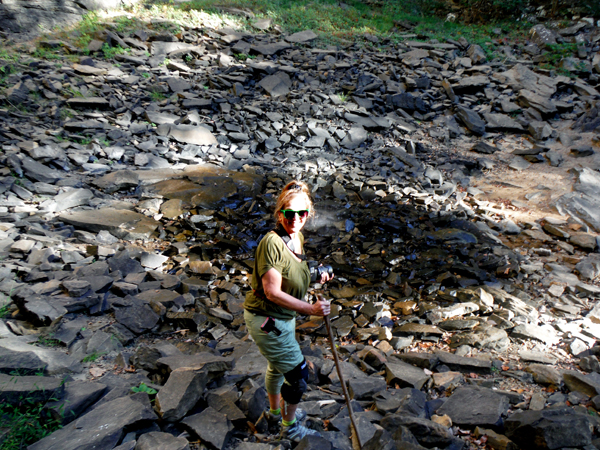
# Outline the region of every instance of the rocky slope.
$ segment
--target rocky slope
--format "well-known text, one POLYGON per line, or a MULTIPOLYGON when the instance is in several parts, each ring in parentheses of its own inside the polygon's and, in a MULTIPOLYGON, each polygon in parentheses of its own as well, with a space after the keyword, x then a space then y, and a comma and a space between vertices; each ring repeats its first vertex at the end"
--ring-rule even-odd
MULTIPOLYGON (((352 394, 363 449, 476 448, 593 448, 599 427, 600 389, 597 339, 600 335, 598 236, 600 179, 595 160, 599 129, 600 33, 584 21, 557 32, 536 26, 524 53, 516 56, 507 46, 503 62, 488 62, 481 48, 466 41, 422 42, 407 33, 400 45, 379 41, 377 47, 313 48, 314 32, 282 35, 207 28, 185 30, 176 36, 146 28, 128 36, 109 31, 75 62, 34 60, 14 66, 2 98, 1 125, 0 276, 6 314, 0 324, 0 400, 10 402, 25 395, 48 402, 47 410, 65 425, 29 449, 78 448, 82 441, 100 448, 213 448, 250 449, 285 448, 261 415, 267 403, 262 381, 266 363, 245 331, 241 305, 251 277, 252 252, 261 236, 272 227, 272 208, 279 189, 294 176, 313 186, 318 215, 307 228, 308 255, 335 268, 336 278, 321 289, 336 305, 330 319, 340 342, 344 377, 352 394), (534 221, 512 221, 513 213, 533 206, 537 197, 493 204, 476 184, 501 174, 505 184, 545 172, 539 167, 572 171, 569 192, 553 199, 555 213, 534 221), (565 60, 580 77, 559 76, 535 67, 546 44, 557 38, 579 42, 577 60, 565 60), (109 62, 95 54, 106 43, 130 49, 109 62)), ((313 426, 323 431, 323 438, 309 438, 296 448, 351 448, 348 416, 321 319, 299 318, 299 340, 314 369, 304 403, 313 426)), ((78 52, 67 42, 49 41, 42 45, 78 52)))

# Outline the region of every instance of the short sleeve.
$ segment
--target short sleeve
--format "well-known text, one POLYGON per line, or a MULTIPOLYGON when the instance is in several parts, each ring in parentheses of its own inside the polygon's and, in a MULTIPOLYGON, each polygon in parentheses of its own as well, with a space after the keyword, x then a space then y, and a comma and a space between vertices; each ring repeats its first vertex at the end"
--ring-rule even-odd
POLYGON ((258 246, 256 255, 258 275, 261 278, 270 268, 275 268, 279 273, 283 273, 285 262, 283 256, 283 242, 275 233, 268 233, 262 240, 258 246))

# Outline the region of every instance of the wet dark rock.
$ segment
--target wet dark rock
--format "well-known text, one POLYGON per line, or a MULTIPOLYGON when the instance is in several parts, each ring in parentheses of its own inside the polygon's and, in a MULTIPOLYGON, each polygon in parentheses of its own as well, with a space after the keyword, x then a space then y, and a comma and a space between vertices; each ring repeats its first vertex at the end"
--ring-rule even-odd
POLYGON ((518 445, 522 447, 540 446, 544 448, 553 449, 568 447, 576 447, 590 445, 592 438, 589 419, 585 415, 579 414, 569 408, 551 409, 541 411, 527 411, 515 413, 505 421, 506 435, 518 445))

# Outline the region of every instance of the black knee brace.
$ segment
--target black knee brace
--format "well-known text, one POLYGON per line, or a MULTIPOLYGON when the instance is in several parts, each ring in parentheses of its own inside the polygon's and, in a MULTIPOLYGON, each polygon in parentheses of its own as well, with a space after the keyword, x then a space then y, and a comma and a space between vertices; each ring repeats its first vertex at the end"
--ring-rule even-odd
POLYGON ((285 381, 281 389, 281 394, 284 400, 289 404, 298 404, 307 388, 307 382, 309 374, 307 363, 305 359, 303 362, 290 371, 284 374, 285 381))

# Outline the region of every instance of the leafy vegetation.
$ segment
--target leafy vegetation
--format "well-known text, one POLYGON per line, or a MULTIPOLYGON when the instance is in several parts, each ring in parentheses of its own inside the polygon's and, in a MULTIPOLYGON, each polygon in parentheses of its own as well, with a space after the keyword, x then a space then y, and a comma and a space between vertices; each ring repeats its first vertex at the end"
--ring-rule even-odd
POLYGON ((131 387, 131 391, 135 393, 142 392, 148 393, 146 394, 150 395, 156 395, 157 391, 154 389, 148 386, 144 383, 140 383, 140 385, 135 387, 131 387))
POLYGON ((35 344, 39 346, 46 347, 57 347, 61 345, 61 343, 59 340, 55 339, 50 336, 46 336, 40 335, 35 343, 35 344))
POLYGON ((86 363, 89 362, 93 362, 95 361, 105 354, 105 352, 94 352, 90 354, 85 356, 82 360, 82 362, 86 363))
POLYGON ((340 92, 338 95, 340 101, 343 103, 347 102, 349 98, 349 95, 345 92, 340 92))
POLYGON ((162 92, 152 91, 150 95, 151 100, 156 102, 160 102, 166 99, 166 97, 162 92))
POLYGON ((16 403, 10 404, 6 401, 0 401, 0 422, 4 427, 8 428, 8 434, 4 437, 4 441, 0 445, 0 450, 18 450, 26 448, 29 445, 34 443, 62 427, 60 418, 54 418, 47 412, 46 407, 49 402, 58 400, 54 398, 52 398, 45 402, 38 402, 33 397, 27 396, 16 403))
POLYGON ((127 50, 118 45, 114 47, 109 46, 106 42, 102 47, 102 51, 105 58, 107 59, 111 59, 115 57, 116 55, 123 54, 127 52, 127 50))
POLYGON ((0 319, 2 319, 8 317, 10 314, 10 304, 7 304, 0 307, 0 319))

